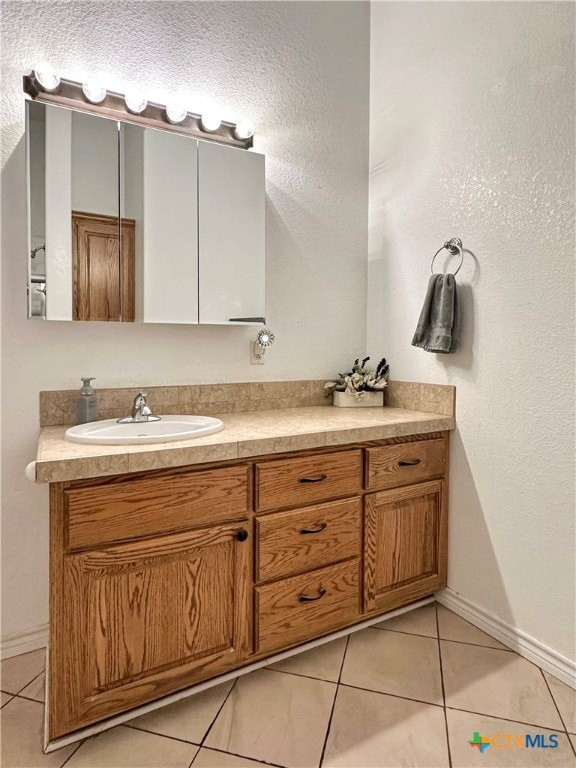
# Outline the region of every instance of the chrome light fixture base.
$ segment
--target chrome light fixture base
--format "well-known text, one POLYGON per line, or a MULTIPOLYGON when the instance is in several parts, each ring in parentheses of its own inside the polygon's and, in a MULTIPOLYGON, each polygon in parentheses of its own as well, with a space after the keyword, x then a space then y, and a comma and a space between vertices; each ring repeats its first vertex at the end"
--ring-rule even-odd
POLYGON ((87 101, 83 88, 83 84, 69 79, 61 78, 56 92, 43 89, 33 71, 23 76, 23 90, 31 98, 37 101, 64 107, 87 113, 144 126, 171 131, 201 139, 249 150, 253 145, 253 136, 238 138, 236 134, 237 124, 223 121, 215 131, 204 131, 201 114, 187 112, 183 120, 177 124, 169 122, 165 106, 154 102, 148 102, 143 114, 135 114, 130 111, 125 102, 125 95, 114 91, 108 91, 100 104, 87 101))

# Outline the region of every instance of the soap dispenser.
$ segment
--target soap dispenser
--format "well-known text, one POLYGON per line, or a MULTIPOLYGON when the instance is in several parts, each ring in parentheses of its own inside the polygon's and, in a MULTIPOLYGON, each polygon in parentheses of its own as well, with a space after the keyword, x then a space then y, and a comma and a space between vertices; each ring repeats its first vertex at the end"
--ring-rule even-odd
POLYGON ((98 420, 98 407, 96 395, 91 385, 93 378, 85 377, 81 377, 83 385, 76 400, 76 424, 81 424, 98 420))

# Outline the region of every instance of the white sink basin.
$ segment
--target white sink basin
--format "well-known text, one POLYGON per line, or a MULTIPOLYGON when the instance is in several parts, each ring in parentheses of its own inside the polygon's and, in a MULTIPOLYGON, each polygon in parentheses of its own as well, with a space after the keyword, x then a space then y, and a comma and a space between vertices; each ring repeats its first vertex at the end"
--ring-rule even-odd
POLYGON ((119 423, 114 419, 98 421, 75 426, 68 429, 65 434, 67 440, 77 443, 112 445, 158 443, 190 439, 218 432, 224 428, 224 424, 220 419, 204 416, 180 415, 162 416, 160 421, 127 423, 119 423))

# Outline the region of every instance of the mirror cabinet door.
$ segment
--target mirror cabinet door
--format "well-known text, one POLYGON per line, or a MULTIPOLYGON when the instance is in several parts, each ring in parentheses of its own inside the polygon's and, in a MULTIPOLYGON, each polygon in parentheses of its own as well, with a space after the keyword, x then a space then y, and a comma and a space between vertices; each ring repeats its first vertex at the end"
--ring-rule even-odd
POLYGON ((46 219, 45 215, 46 203, 45 143, 46 125, 45 108, 42 104, 27 101, 26 106, 26 151, 28 171, 28 215, 29 219, 27 268, 28 274, 28 317, 46 319, 46 219))
MULTIPOLYGON (((69 111, 71 127, 71 208, 72 236, 72 311, 74 320, 120 321, 134 319, 134 291, 128 279, 131 254, 121 247, 119 227, 118 169, 119 151, 118 122, 73 111, 69 111)), ((52 216, 47 217, 47 225, 51 226, 52 216)), ((67 223, 62 214, 61 227, 67 223)), ((47 285, 50 290, 50 278, 47 274, 47 285)), ((51 252, 47 242, 47 253, 51 252)))
POLYGON ((252 152, 200 141, 198 157, 199 232, 199 323, 227 324, 265 317, 265 156, 252 152))
POLYGON ((133 318, 129 297, 123 293, 122 258, 120 247, 118 181, 118 122, 59 107, 28 102, 29 221, 29 276, 29 316, 55 320, 95 320, 116 321, 133 318), (37 286, 43 279, 42 301, 37 298, 37 286))
POLYGON ((121 208, 122 212, 121 235, 123 241, 129 239, 133 242, 135 251, 135 277, 136 319, 144 322, 161 323, 194 324, 198 322, 198 277, 197 174, 197 140, 165 131, 125 123, 121 127, 121 208))

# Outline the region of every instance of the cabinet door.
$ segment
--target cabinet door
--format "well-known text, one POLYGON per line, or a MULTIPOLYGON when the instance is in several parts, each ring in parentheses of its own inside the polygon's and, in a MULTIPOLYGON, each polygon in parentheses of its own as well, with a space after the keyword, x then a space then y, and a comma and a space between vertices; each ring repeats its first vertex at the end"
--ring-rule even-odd
POLYGON ((446 584, 446 533, 445 490, 444 481, 434 481, 366 496, 365 521, 365 555, 364 606, 366 612, 388 610, 433 592, 446 584))
POLYGON ((53 591, 52 622, 49 673, 50 739, 220 673, 242 660, 250 651, 250 600, 251 540, 238 541, 236 536, 242 525, 217 526, 197 532, 170 536, 63 557, 60 570, 60 586, 53 591))
POLYGON ((265 183, 264 156, 252 152, 200 141, 198 151, 199 260, 199 323, 226 324, 265 316, 265 183))

